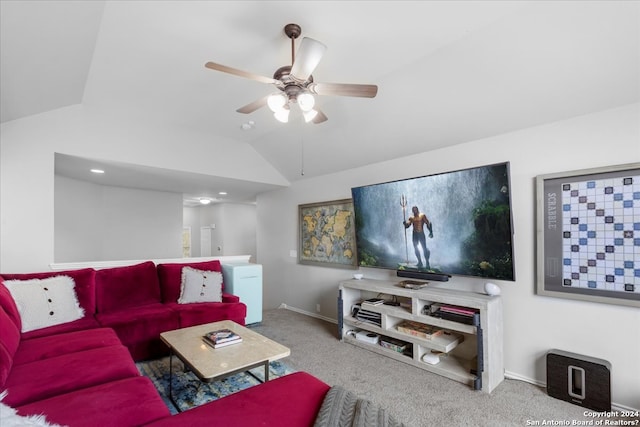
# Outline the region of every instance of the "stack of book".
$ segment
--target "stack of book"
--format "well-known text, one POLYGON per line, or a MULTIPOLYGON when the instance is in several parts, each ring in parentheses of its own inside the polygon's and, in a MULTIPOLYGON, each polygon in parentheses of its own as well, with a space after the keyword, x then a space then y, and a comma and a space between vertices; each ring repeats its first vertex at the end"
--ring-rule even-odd
POLYGON ((362 302, 363 305, 370 305, 374 306, 383 305, 385 301, 384 299, 378 298, 371 298, 363 301, 362 302))
POLYGON ((242 342, 242 338, 237 334, 229 329, 222 329, 209 332, 203 336, 205 342, 210 345, 214 348, 218 348, 242 342))
POLYGON ((409 280, 405 280, 398 283, 399 286, 407 289, 411 289, 416 290, 421 289, 427 287, 429 283, 427 282, 422 282, 409 280))
POLYGON ((353 308, 353 315, 357 320, 361 321, 375 325, 379 327, 381 326, 381 313, 370 311, 362 308, 361 304, 356 304, 353 308))

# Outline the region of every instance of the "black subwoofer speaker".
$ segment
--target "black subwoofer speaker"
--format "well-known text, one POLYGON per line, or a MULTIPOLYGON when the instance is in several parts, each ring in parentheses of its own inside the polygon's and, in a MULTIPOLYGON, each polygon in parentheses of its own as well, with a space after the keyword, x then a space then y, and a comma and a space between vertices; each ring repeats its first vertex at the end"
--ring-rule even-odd
POLYGON ((552 397, 598 411, 611 411, 611 389, 610 385, 611 369, 611 364, 604 360, 555 349, 548 352, 546 356, 547 372, 547 392, 552 397))

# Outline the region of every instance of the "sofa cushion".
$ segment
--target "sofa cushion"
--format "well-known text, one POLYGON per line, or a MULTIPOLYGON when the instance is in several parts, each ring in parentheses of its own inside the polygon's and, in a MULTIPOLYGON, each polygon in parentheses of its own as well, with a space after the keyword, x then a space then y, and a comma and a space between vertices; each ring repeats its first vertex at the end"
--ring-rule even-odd
POLYGON ((230 294, 224 293, 222 295, 222 302, 227 303, 236 303, 240 302, 240 298, 238 296, 230 294))
POLYGON ((9 353, 2 342, 0 342, 0 390, 4 389, 4 386, 11 370, 13 365, 13 356, 9 354, 9 353))
POLYGON ((13 366, 5 383, 8 393, 4 401, 8 405, 14 407, 89 387, 125 378, 138 376, 139 372, 131 358, 126 347, 117 345, 73 353, 13 366))
POLYGON ((21 334, 16 325, 12 322, 4 309, 0 306, 0 325, 2 325, 0 336, 0 341, 5 347, 12 358, 17 350, 20 343, 21 338, 21 334))
POLYGON ((97 328, 95 329, 77 331, 31 339, 23 339, 14 356, 14 364, 22 364, 58 356, 91 349, 122 344, 115 333, 111 328, 97 328))
POLYGON ((136 307, 157 303, 161 301, 159 284, 155 265, 151 260, 136 265, 103 269, 96 272, 96 296, 98 313, 105 313, 123 310, 127 308, 136 307))
POLYGON ((14 363, 14 358, 20 343, 20 332, 17 327, 9 318, 4 309, 0 306, 0 390, 2 390, 14 363))
POLYGON ((215 425, 229 427, 261 426, 266 427, 308 427, 313 425, 324 398, 330 386, 309 374, 304 372, 296 372, 238 392, 170 417, 148 424, 153 427, 170 426, 199 426, 210 425, 215 419, 215 425))
POLYGON ((70 393, 65 394, 18 407, 18 413, 24 415, 45 413, 49 421, 58 423, 62 425, 82 427, 92 427, 96 426, 109 427, 139 426, 158 419, 170 417, 170 412, 155 388, 148 378, 140 376, 111 382, 70 393))
POLYGON ((186 266, 182 268, 181 288, 181 292, 177 302, 181 304, 208 302, 222 302, 222 272, 200 270, 186 266))
POLYGON ((96 271, 90 268, 85 269, 70 270, 55 272, 31 273, 19 274, 1 274, 4 280, 16 280, 43 279, 55 276, 69 276, 75 281, 75 289, 80 305, 84 310, 84 318, 91 318, 96 311, 95 280, 95 275, 96 271))
POLYGON ((80 319, 84 316, 84 310, 80 307, 75 290, 75 283, 70 276, 56 276, 42 279, 14 280, 6 280, 5 285, 9 290, 16 303, 22 322, 22 332, 26 332, 47 327, 70 322, 80 319))
POLYGON ((225 320, 231 320, 241 325, 245 325, 246 311, 246 305, 242 303, 217 303, 197 303, 184 305, 176 303, 170 303, 164 304, 179 314, 179 327, 181 328, 225 320))
POLYGON ((49 423, 44 415, 40 414, 34 414, 25 416, 18 414, 15 409, 3 403, 2 401, 7 392, 5 391, 0 394, 0 425, 6 427, 62 427, 57 424, 49 423))
POLYGON ((161 341, 159 337, 161 332, 177 329, 179 325, 178 314, 165 305, 158 303, 132 309, 108 313, 97 313, 96 318, 103 327, 113 328, 124 345, 128 347, 134 360, 139 360, 167 354, 168 349, 161 341))
POLYGON ((100 326, 96 319, 93 317, 85 317, 75 321, 40 329, 35 330, 21 334, 23 340, 70 332, 96 328, 100 326))
MULTIPOLYGON (((209 261, 188 263, 168 263, 158 264, 157 268, 157 272, 162 292, 162 302, 177 302, 180 295, 182 272, 182 268, 186 266, 200 270, 221 272, 222 270, 220 262, 216 260, 209 261)), ((224 283, 222 286, 222 290, 224 290, 224 283)))
POLYGON ((8 288, 4 284, 4 280, 0 275, 0 308, 3 308, 11 321, 17 328, 20 332, 22 328, 22 324, 19 312, 14 300, 8 288))

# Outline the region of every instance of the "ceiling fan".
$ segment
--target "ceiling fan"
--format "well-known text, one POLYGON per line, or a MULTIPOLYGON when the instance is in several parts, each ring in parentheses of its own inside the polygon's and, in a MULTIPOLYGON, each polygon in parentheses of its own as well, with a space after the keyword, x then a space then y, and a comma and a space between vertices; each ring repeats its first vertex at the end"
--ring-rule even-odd
POLYGON ((284 26, 284 32, 291 41, 292 64, 280 67, 275 72, 272 78, 259 75, 209 61, 204 65, 207 68, 274 85, 278 91, 250 103, 236 110, 240 113, 249 114, 267 105, 273 111, 275 118, 282 122, 287 123, 290 111, 290 104, 294 103, 298 105, 306 122, 321 123, 327 120, 327 116, 315 107, 315 99, 313 95, 346 96, 372 98, 376 96, 378 89, 376 85, 362 84, 328 83, 315 83, 312 74, 319 63, 326 49, 325 45, 320 42, 304 36, 295 57, 295 40, 301 35, 301 26, 292 23, 284 26))

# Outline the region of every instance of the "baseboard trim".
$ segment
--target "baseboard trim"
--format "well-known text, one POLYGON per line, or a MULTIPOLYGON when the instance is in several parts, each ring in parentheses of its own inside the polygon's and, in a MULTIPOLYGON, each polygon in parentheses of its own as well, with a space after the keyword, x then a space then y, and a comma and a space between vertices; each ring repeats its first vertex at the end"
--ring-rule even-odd
POLYGON ((305 315, 316 318, 332 323, 337 324, 337 321, 334 319, 304 310, 294 307, 288 305, 282 302, 278 308, 281 309, 285 309, 305 315))
POLYGON ((505 371, 505 378, 515 380, 521 381, 535 385, 541 387, 546 388, 546 383, 527 377, 509 371, 505 371))

